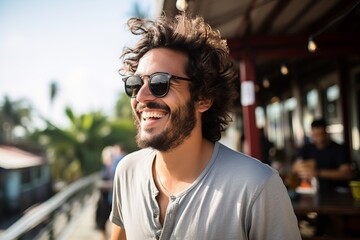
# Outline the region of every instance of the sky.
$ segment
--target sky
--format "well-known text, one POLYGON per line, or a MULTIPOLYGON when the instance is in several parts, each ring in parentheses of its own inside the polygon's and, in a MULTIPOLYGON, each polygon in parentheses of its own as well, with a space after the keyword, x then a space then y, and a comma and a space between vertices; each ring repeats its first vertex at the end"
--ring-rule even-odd
POLYGON ((134 40, 130 33, 126 30, 126 20, 137 12, 149 18, 156 14, 154 0, 55 0, 0 0, 0 105, 6 94, 13 102, 22 99, 28 102, 42 115, 56 124, 63 125, 67 124, 64 112, 65 106, 70 106, 78 114, 99 110, 111 117, 118 95, 123 92, 123 83, 118 71, 121 65, 120 55, 124 46, 133 44, 134 40), (59 88, 57 97, 51 106, 50 101, 50 82, 56 82, 59 88))

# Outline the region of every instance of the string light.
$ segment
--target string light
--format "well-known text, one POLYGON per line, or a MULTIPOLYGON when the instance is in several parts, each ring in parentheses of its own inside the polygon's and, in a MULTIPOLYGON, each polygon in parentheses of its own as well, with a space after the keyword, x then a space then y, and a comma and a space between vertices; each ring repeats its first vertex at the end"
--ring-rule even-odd
POLYGON ((270 100, 271 103, 274 104, 278 104, 280 102, 280 98, 277 96, 273 96, 270 100))
POLYGON ((284 75, 288 75, 289 71, 286 65, 284 64, 282 64, 280 70, 283 76, 284 75))
POLYGON ((269 82, 268 78, 264 78, 262 84, 264 88, 269 88, 270 86, 270 80, 269 82))
POLYGON ((308 47, 309 52, 315 52, 317 49, 317 45, 313 39, 315 37, 321 34, 326 30, 339 21, 345 17, 349 14, 360 5, 360 1, 357 1, 355 4, 344 13, 331 21, 321 29, 317 32, 313 34, 309 37, 308 46, 308 47))
POLYGON ((309 37, 308 45, 307 48, 308 46, 308 51, 312 53, 316 51, 317 49, 317 45, 313 39, 313 37, 309 37))
POLYGON ((176 8, 180 11, 185 11, 187 9, 188 5, 188 4, 187 0, 177 0, 176 3, 176 8))

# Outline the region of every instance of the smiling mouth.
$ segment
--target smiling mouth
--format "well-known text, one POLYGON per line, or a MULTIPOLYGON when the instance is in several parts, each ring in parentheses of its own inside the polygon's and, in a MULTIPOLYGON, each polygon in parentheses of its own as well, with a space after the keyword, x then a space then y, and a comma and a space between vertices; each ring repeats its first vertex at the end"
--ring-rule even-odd
POLYGON ((138 103, 137 107, 136 105, 136 111, 139 116, 139 119, 143 120, 141 121, 157 120, 161 119, 167 115, 169 114, 170 110, 168 106, 153 102, 150 102, 145 104, 141 103, 138 103))
POLYGON ((148 112, 149 111, 145 111, 139 114, 141 114, 141 119, 144 121, 153 120, 157 120, 163 118, 166 114, 167 113, 157 112, 150 111, 148 112))

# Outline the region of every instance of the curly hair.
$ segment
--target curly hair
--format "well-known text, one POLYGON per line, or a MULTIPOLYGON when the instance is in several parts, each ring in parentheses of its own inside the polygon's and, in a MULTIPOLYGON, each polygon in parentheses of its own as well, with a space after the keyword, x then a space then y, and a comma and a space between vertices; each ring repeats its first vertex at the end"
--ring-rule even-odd
POLYGON ((213 142, 218 141, 221 137, 221 132, 225 130, 228 123, 232 120, 229 114, 232 108, 236 94, 235 80, 238 76, 238 72, 233 66, 226 41, 221 38, 219 31, 214 30, 200 17, 191 17, 183 12, 173 18, 162 16, 154 21, 145 19, 133 18, 129 19, 128 26, 132 34, 141 36, 135 47, 125 47, 122 55, 123 61, 123 66, 120 70, 120 74, 129 73, 134 73, 138 66, 139 61, 149 50, 157 48, 165 48, 183 52, 188 56, 189 60, 186 69, 186 73, 192 81, 190 85, 191 100, 196 101, 203 99, 211 99, 213 102, 212 107, 202 114, 202 133, 205 138, 213 142))

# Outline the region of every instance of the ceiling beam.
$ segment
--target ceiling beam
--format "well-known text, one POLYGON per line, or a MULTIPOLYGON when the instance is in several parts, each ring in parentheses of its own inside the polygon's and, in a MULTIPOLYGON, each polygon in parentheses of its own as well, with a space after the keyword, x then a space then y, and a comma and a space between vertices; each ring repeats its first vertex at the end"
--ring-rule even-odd
POLYGON ((244 35, 248 35, 252 33, 252 28, 251 13, 254 8, 255 8, 257 0, 252 0, 248 6, 248 7, 245 13, 245 18, 244 18, 246 26, 244 33, 244 35))
POLYGON ((287 32, 292 28, 299 22, 299 19, 304 17, 304 15, 308 13, 310 9, 314 7, 316 3, 317 4, 321 1, 309 1, 303 8, 302 10, 298 11, 299 12, 295 15, 293 17, 290 21, 290 19, 288 20, 288 24, 285 25, 279 33, 282 33, 287 32))
POLYGON ((236 38, 227 40, 231 56, 238 60, 242 59, 245 56, 251 56, 258 59, 281 59, 301 57, 301 58, 308 57, 323 57, 345 55, 360 54, 360 34, 344 34, 340 35, 322 35, 315 39, 319 48, 315 53, 311 53, 307 50, 308 36, 257 36, 244 39, 236 38))
POLYGON ((270 13, 263 19, 263 21, 257 31, 258 32, 265 34, 269 33, 269 32, 272 28, 272 26, 276 19, 280 16, 283 11, 291 1, 287 0, 278 0, 275 5, 272 9, 270 13))
POLYGON ((299 58, 322 57, 329 57, 342 56, 352 54, 355 52, 360 53, 360 46, 340 46, 335 48, 331 47, 325 47, 315 53, 311 53, 306 50, 298 48, 275 49, 255 50, 251 51, 250 53, 244 54, 240 52, 232 52, 230 53, 232 57, 238 60, 244 58, 244 56, 251 56, 257 59, 266 60, 270 59, 273 60, 278 59, 299 58))

